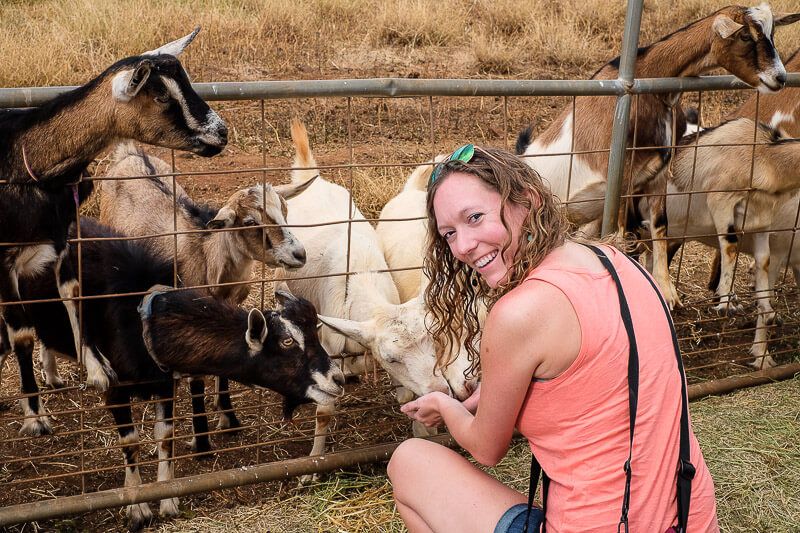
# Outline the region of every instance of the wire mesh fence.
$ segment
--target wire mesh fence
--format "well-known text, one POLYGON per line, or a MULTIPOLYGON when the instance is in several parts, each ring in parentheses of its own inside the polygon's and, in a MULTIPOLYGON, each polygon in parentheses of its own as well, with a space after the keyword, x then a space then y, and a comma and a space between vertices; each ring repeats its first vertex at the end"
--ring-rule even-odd
MULTIPOLYGON (((307 125, 321 176, 345 187, 364 216, 363 220, 346 213, 332 223, 375 224, 382 208, 400 189, 408 174, 419 165, 429 165, 433 157, 467 141, 510 148, 518 132, 535 117, 529 110, 545 106, 575 108, 576 100, 598 88, 571 81, 548 86, 485 82, 477 89, 473 82, 410 80, 373 82, 365 80, 366 89, 347 82, 333 82, 311 89, 313 96, 281 86, 206 88, 217 100, 235 99, 218 104, 231 128, 228 154, 209 160, 151 148, 144 149, 168 162, 171 171, 160 176, 179 185, 196 201, 219 205, 243 186, 285 183, 294 154, 288 132, 290 116, 300 116, 307 125), (558 92, 572 96, 550 97, 558 92), (483 96, 463 96, 483 91, 483 96)), ((671 244, 683 244, 669 267, 684 304, 673 312, 690 384, 751 371, 753 343, 767 340, 756 333, 768 331, 769 353, 780 364, 796 362, 798 341, 797 289, 789 273, 800 204, 791 190, 781 192, 793 216, 779 220, 784 226, 747 226, 750 197, 759 193, 756 150, 765 143, 757 141, 755 125, 752 140, 734 144, 752 149, 748 182, 745 187, 666 190, 668 206, 678 198, 699 197, 698 205, 710 194, 738 194, 744 198, 737 228, 696 232, 691 216, 670 227, 671 244), (733 287, 741 307, 736 314, 718 311, 719 297, 706 289, 709 261, 720 241, 742 243, 759 233, 789 235, 772 303, 780 320, 761 322, 763 294, 752 289, 751 256, 736 250, 733 260, 733 287)), ((58 357, 58 377, 38 353, 36 367, 54 387, 35 393, 48 414, 25 412, 15 405, 32 394, 21 394, 16 358, 8 356, 0 384, 0 478, 7 489, 0 500, 8 515, 15 505, 66 497, 120 487, 125 477, 124 444, 118 440, 118 425, 104 404, 103 394, 84 384, 88 373, 81 363, 58 357), (47 416, 51 431, 38 436, 18 434, 27 420, 47 416)), ((145 484, 159 476, 159 446, 171 447, 176 477, 180 478, 303 457, 309 453, 314 436, 315 418, 312 406, 301 407, 291 422, 283 421, 282 400, 276 393, 235 385, 231 391, 233 405, 218 407, 220 394, 209 385, 201 392, 182 376, 172 382, 174 436, 161 437, 154 421, 159 401, 150 398, 132 402, 133 421, 141 439, 141 452, 127 467, 138 465, 145 484), (201 402, 212 420, 211 428, 196 433, 196 402, 201 402), (193 438, 210 436, 213 450, 192 452, 193 438), (232 409, 241 425, 229 422, 232 409), (229 420, 215 427, 214 419, 229 420)), ((370 445, 398 442, 410 434, 410 424, 397 408, 394 383, 377 362, 368 359, 367 371, 347 386, 329 432, 328 451, 358 450, 370 445)), ((199 284, 200 290, 248 284, 244 307, 262 309, 275 307, 274 288, 286 275, 258 262, 244 281, 199 284)), ((177 250, 177 239, 194 234, 259 231, 293 226, 266 221, 254 226, 220 230, 186 229, 146 234, 146 239, 162 238, 177 250)), ((717 93, 690 93, 684 98, 697 103, 703 125, 725 115, 717 93)), ((650 147, 632 146, 626 152, 629 159, 642 149, 685 152, 694 159, 704 137, 699 136, 685 145, 675 142, 650 147)), ((630 187, 620 198, 625 214, 648 196, 630 187)), ((83 216, 98 216, 98 202, 92 197, 82 207, 83 216)), ((100 182, 113 178, 104 175, 109 162, 100 160, 92 178, 100 182)), ((719 89, 733 85, 729 78, 695 81, 719 89)), ((174 254, 174 286, 183 286, 181 268, 174 254)), ((569 150, 550 154, 574 159, 590 152, 569 150)), ((348 277, 360 272, 347 262, 348 267, 329 274, 348 277)), ((609 99, 621 94, 619 85, 609 84, 603 88, 609 99)), ((675 82, 667 80, 663 86, 643 84, 644 90, 669 90, 675 82)), ((70 242, 75 249, 94 239, 80 236, 70 242)), ((76 298, 79 308, 99 296, 83 295, 76 298)), ((738 99, 758 98, 754 92, 746 91, 738 99)), ((640 239, 641 251, 649 247, 645 234, 640 239)), ((735 143, 724 143, 708 150, 718 150, 735 143)), ((126 176, 131 180, 150 179, 146 176, 126 176)), ((399 219, 413 225, 418 218, 399 219)), ((573 197, 568 193, 563 203, 569 205, 573 197)), ((800 86, 795 75, 789 85, 800 86)), ((142 237, 122 238, 140 242, 142 237)), ((139 300, 145 293, 132 293, 139 300)))

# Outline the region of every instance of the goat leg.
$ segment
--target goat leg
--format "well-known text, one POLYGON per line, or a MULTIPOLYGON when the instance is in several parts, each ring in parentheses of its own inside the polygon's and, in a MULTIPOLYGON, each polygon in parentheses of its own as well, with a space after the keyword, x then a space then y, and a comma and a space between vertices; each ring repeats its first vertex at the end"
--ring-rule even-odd
POLYGON ((655 179, 650 182, 649 193, 647 200, 649 211, 652 242, 652 273, 670 309, 680 306, 680 298, 669 272, 669 260, 667 234, 668 235, 666 207, 666 199, 663 192, 657 192, 658 188, 665 189, 658 184, 663 184, 666 176, 662 170, 655 179))
POLYGON ((758 314, 754 341, 749 353, 756 358, 751 365, 759 369, 774 367, 776 363, 770 355, 768 350, 769 332, 770 327, 775 324, 776 315, 771 304, 771 299, 773 295, 773 286, 770 280, 770 258, 769 235, 766 231, 754 234, 755 284, 758 314))
MULTIPOLYGON (((311 457, 319 456, 325 453, 327 437, 332 417, 336 410, 336 405, 322 405, 318 404, 316 408, 315 421, 315 428, 314 439, 312 449, 309 455, 311 457)), ((317 474, 312 475, 305 475, 300 478, 300 485, 304 485, 317 479, 317 474)))
POLYGON ((208 419, 205 410, 205 383, 203 377, 189 377, 189 383, 193 415, 192 422, 194 436, 191 441, 190 445, 192 452, 203 454, 211 451, 212 447, 209 432, 208 419))
POLYGON ((233 410, 229 390, 229 382, 227 378, 219 377, 215 377, 215 384, 216 391, 215 398, 215 405, 216 409, 219 413, 217 428, 223 430, 241 428, 241 424, 233 410))
MULTIPOLYGON (((2 371, 8 356, 12 352, 10 342, 8 341, 8 337, 6 333, 6 326, 2 316, 2 308, 0 308, 0 384, 2 384, 2 371)), ((5 403, 0 403, 0 410, 7 410, 9 406, 5 403)))
MULTIPOLYGON (((106 404, 113 415, 119 436, 119 443, 122 447, 125 463, 125 487, 139 487, 142 483, 138 464, 140 448, 140 441, 138 431, 132 420, 132 411, 130 405, 130 394, 124 393, 117 388, 112 388, 107 392, 106 404)), ((127 506, 127 512, 129 520, 128 527, 130 531, 138 531, 152 522, 154 516, 147 503, 140 503, 127 506)))
MULTIPOLYGON (((9 347, 16 355, 19 367, 21 392, 25 395, 19 402, 25 417, 20 431, 21 435, 36 436, 53 433, 47 411, 41 403, 33 366, 34 331, 32 325, 32 321, 26 309, 21 305, 10 305, 3 308, 4 333, 9 347)), ((13 272, 7 272, 0 276, 0 301, 11 302, 20 300, 16 278, 13 272)), ((2 356, 3 361, 8 352, 2 356)))
MULTIPOLYGON (((174 423, 173 419, 174 407, 174 398, 168 398, 156 405, 156 422, 154 428, 154 437, 157 442, 159 462, 158 467, 157 481, 168 481, 174 479, 174 423)), ((161 499, 159 515, 163 517, 174 517, 179 515, 179 501, 177 497, 161 499)))

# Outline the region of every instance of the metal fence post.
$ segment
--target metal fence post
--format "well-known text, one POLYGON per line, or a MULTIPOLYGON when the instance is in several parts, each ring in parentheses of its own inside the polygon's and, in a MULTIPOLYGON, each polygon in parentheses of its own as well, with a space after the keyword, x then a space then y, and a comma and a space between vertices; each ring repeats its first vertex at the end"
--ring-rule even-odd
POLYGON ((608 182, 604 204, 604 210, 602 224, 602 235, 616 231, 625 162, 625 152, 627 141, 631 102, 631 91, 634 79, 643 0, 630 0, 628 3, 620 59, 619 76, 618 80, 625 89, 626 93, 618 97, 614 117, 608 167, 608 182))

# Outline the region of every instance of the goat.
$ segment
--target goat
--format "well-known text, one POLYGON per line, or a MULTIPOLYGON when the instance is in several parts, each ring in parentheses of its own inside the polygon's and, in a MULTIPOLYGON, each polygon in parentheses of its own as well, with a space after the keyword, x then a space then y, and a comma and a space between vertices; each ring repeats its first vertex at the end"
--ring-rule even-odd
MULTIPOLYGON (((173 263, 152 252, 147 243, 112 240, 90 240, 82 242, 80 257, 84 271, 83 295, 90 296, 135 293, 127 296, 89 299, 83 302, 86 343, 105 357, 121 383, 106 390, 105 401, 115 420, 126 463, 125 487, 142 484, 138 468, 139 436, 132 419, 130 403, 132 398, 157 398, 154 438, 158 443, 158 481, 172 479, 173 399, 173 374, 219 374, 247 385, 271 389, 284 395, 284 418, 290 418, 295 406, 312 401, 329 404, 342 394, 344 377, 321 346, 316 331, 316 311, 311 304, 284 291, 275 293, 283 308, 277 311, 253 309, 248 312, 196 290, 165 292, 162 285, 173 282, 173 263)), ((43 345, 53 351, 76 357, 69 322, 63 305, 48 302, 31 305, 35 329, 43 345)), ((57 297, 58 293, 52 272, 46 271, 40 276, 23 280, 19 289, 25 298, 38 299, 57 297)), ((79 234, 92 239, 122 237, 118 233, 91 219, 81 218, 79 234)), ((131 530, 139 529, 153 518, 147 504, 133 504, 127 508, 131 530)), ((161 500, 160 513, 163 517, 178 515, 177 498, 161 500)), ((78 260, 77 248, 71 248, 67 259, 75 266, 78 260)))
MULTIPOLYGON (((364 219, 363 215, 351 200, 347 190, 322 178, 312 169, 318 167, 310 149, 307 131, 299 121, 292 123, 291 132, 296 152, 291 179, 296 185, 317 177, 304 193, 289 200, 288 222, 292 225, 303 224, 293 229, 306 247, 309 259, 303 268, 286 274, 291 291, 308 299, 317 307, 323 327, 320 340, 328 353, 358 355, 368 350, 393 379, 417 395, 439 390, 463 399, 470 395, 472 384, 465 379, 462 367, 455 363, 437 374, 434 348, 426 330, 424 303, 418 297, 399 305, 399 296, 382 254, 375 230, 364 219), (350 276, 339 275, 348 271, 347 254, 349 249, 350 276), (349 232, 347 222, 335 224, 329 223, 351 219, 349 232)), ((312 455, 324 454, 327 428, 334 410, 331 406, 319 406, 312 455)), ((356 375, 365 369, 365 357, 347 357, 342 364, 345 374, 356 375)))
MULTIPOLYGON (((800 140, 782 138, 776 129, 747 118, 739 118, 685 137, 680 142, 673 161, 671 178, 668 183, 667 215, 672 222, 667 237, 701 241, 721 251, 721 274, 715 290, 720 302, 714 308, 721 313, 735 313, 738 309, 733 291, 734 262, 739 249, 753 254, 755 261, 755 275, 758 311, 756 338, 750 352, 755 358, 756 366, 773 366, 774 362, 767 352, 766 329, 776 318, 769 299, 779 263, 770 259, 772 238, 791 238, 791 232, 769 233, 779 225, 783 229, 794 228, 800 184, 800 140), (751 161, 753 173, 751 182, 751 161)), ((788 254, 788 242, 783 251, 788 254)))
MULTIPOLYGON (((416 167, 407 180, 401 192, 388 201, 380 213, 376 230, 383 253, 389 268, 407 270, 393 270, 391 274, 397 287, 401 302, 409 301, 420 293, 422 272, 421 267, 423 249, 427 238, 426 209, 427 184, 433 168, 434 164, 425 164, 416 167), (421 220, 397 221, 389 221, 385 219, 421 217, 421 220)), ((433 163, 441 160, 443 156, 438 156, 433 163)))
MULTIPOLYGON (((800 20, 800 13, 788 14, 772 13, 768 5, 763 3, 757 7, 729 6, 674 32, 651 45, 638 50, 635 68, 636 78, 697 76, 720 66, 762 92, 778 91, 785 84, 786 72, 773 43, 774 28, 800 20)), ((606 187, 609 148, 615 109, 614 100, 607 97, 584 97, 576 100, 574 116, 571 105, 532 143, 532 125, 519 134, 516 153, 525 154, 527 163, 549 181, 554 194, 566 202, 568 217, 577 225, 587 225, 588 233, 598 233, 606 187)), ((636 193, 648 194, 651 232, 653 236, 653 274, 671 308, 680 304, 679 296, 669 275, 666 247, 667 220, 664 203, 665 173, 671 154, 669 146, 673 144, 673 125, 678 139, 684 134, 685 122, 678 101, 680 94, 641 94, 635 99, 631 113, 627 146, 655 148, 632 151, 626 157, 624 187, 636 193), (673 108, 676 116, 673 124, 673 108)), ((591 79, 617 79, 619 75, 619 57, 597 70, 591 79)))
MULTIPOLYGON (((756 278, 761 280, 760 286, 767 280, 768 292, 756 292, 761 297, 773 297, 773 291, 780 271, 787 265, 792 269, 796 282, 800 283, 800 238, 797 225, 800 192, 777 197, 772 213, 772 222, 769 229, 767 250, 764 236, 757 236, 746 233, 738 237, 737 244, 740 251, 753 255, 759 254, 762 259, 756 263, 764 268, 764 257, 768 252, 769 258, 767 272, 756 273, 756 278)), ((727 116, 728 120, 743 117, 764 122, 779 132, 783 138, 800 138, 800 88, 788 87, 778 93, 752 96, 727 116)), ((768 327, 756 329, 756 338, 750 352, 767 366, 771 366, 775 363, 768 355, 768 327)), ((721 260, 719 247, 715 247, 715 256, 712 269, 712 276, 709 286, 716 289, 720 285, 721 277, 720 269, 721 260)), ((672 202, 675 206, 668 205, 668 214, 677 210, 676 220, 684 220, 686 209, 686 201, 677 196, 672 202)), ((800 71, 800 48, 784 63, 789 72, 800 71)), ((764 316, 763 324, 768 325, 774 321, 776 315, 760 310, 759 317, 764 316)), ((782 179, 791 179, 796 168, 784 166, 782 179)), ((751 134, 746 142, 752 142, 751 134)))
MULTIPOLYGON (((212 295, 236 305, 243 303, 249 293, 253 265, 258 260, 270 267, 298 268, 306 262, 306 251, 289 229, 278 225, 286 225, 286 200, 302 192, 309 184, 281 186, 257 185, 237 190, 220 209, 196 204, 176 182, 173 195, 173 180, 164 176, 172 171, 166 162, 136 148, 132 143, 123 143, 116 150, 116 161, 108 170, 108 175, 118 179, 103 181, 100 187, 100 221, 128 235, 141 236, 169 233, 177 229, 177 251, 172 236, 147 239, 161 258, 177 257, 178 274, 184 286, 211 286, 205 289, 212 295), (149 176, 145 179, 123 179, 129 176, 149 176), (224 231, 205 232, 205 228, 224 231), (177 217, 172 218, 177 205, 177 217), (234 286, 230 282, 244 282, 234 286)), ((214 402, 221 411, 218 427, 222 429, 240 427, 230 402, 227 380, 221 379, 214 402)), ((193 378, 190 383, 198 411, 204 409, 202 395, 205 387, 202 379, 193 378)), ((207 437, 199 435, 194 442, 194 451, 206 451, 211 448, 207 437)), ((204 418, 197 422, 205 425, 204 418)))
MULTIPOLYGON (((101 152, 120 138, 129 138, 207 156, 217 155, 227 143, 227 130, 224 122, 194 91, 177 57, 196 35, 199 28, 189 35, 150 52, 120 60, 83 86, 56 97, 38 108, 7 110, 0 113, 0 178, 6 180, 0 199, 0 301, 8 343, 22 367, 30 364, 34 341, 31 327, 32 319, 26 307, 20 305, 19 284, 24 279, 54 268, 59 294, 68 313, 76 351, 87 372, 87 383, 105 391, 113 380, 106 361, 100 356, 80 347, 76 303, 71 299, 78 296, 80 290, 75 272, 66 258, 68 228, 75 222, 78 202, 91 191, 91 182, 81 182, 89 163, 101 152)), ((26 397, 26 412, 40 413, 41 408, 37 396, 26 397)), ((32 385, 22 382, 23 393, 32 385)))

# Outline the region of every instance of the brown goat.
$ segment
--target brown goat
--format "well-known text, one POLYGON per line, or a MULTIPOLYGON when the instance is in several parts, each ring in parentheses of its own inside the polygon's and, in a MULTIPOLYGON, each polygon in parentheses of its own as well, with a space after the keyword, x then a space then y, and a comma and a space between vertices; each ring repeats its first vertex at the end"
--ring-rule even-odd
MULTIPOLYGON (((765 3, 757 7, 729 6, 691 24, 638 51, 634 74, 638 78, 698 76, 719 66, 762 91, 776 91, 783 87, 787 75, 773 44, 774 28, 800 20, 800 13, 790 14, 772 13, 765 3)), ((517 142, 517 153, 527 155, 526 161, 550 182, 553 192, 564 201, 568 201, 567 212, 571 220, 578 225, 589 224, 589 233, 598 233, 607 181, 608 154, 615 111, 615 99, 607 97, 585 97, 576 100, 574 116, 570 105, 535 141, 531 142, 532 128, 523 131, 517 142), (581 152, 572 157, 570 151, 581 152)), ((679 296, 669 275, 666 248, 667 220, 664 203, 665 178, 664 171, 669 160, 674 126, 679 139, 685 127, 682 112, 677 108, 677 123, 673 125, 673 111, 680 95, 643 94, 636 97, 631 112, 627 145, 641 148, 629 154, 625 165, 624 190, 648 194, 651 231, 653 235, 653 274, 671 307, 679 304, 679 296)), ((617 79, 619 75, 619 57, 600 68, 592 79, 617 79)))

